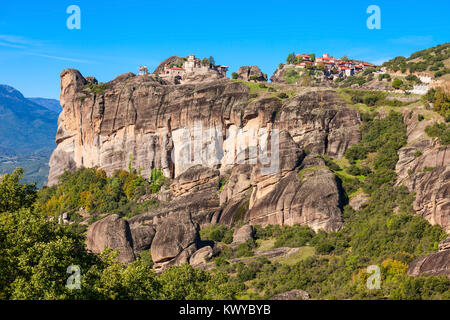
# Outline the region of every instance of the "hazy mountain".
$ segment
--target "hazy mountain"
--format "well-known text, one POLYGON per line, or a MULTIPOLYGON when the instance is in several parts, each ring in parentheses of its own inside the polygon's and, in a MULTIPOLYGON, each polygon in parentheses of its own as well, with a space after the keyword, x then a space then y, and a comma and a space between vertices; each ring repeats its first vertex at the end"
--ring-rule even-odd
POLYGON ((48 160, 51 153, 55 146, 55 137, 57 126, 58 113, 50 110, 26 98, 17 90, 7 85, 0 85, 0 174, 12 171, 15 167, 22 166, 25 171, 25 181, 37 181, 38 185, 42 185, 46 180, 48 169, 48 160))
POLYGON ((59 100, 54 99, 50 99, 44 98, 35 97, 33 98, 26 98, 29 100, 47 109, 55 112, 59 114, 62 110, 59 100))

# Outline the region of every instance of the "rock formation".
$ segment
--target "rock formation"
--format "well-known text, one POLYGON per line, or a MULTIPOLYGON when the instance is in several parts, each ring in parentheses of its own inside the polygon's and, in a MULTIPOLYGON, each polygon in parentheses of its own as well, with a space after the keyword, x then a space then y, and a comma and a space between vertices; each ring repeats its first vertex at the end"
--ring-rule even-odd
POLYGON ((416 212, 433 224, 440 224, 446 232, 450 234, 450 146, 440 145, 437 139, 427 139, 423 129, 433 122, 427 120, 417 121, 417 111, 411 114, 405 111, 404 120, 407 125, 408 141, 408 145, 399 150, 399 160, 396 166, 396 171, 398 176, 397 185, 403 184, 411 191, 416 192, 416 198, 413 205, 416 212))
POLYGON ((301 290, 295 289, 293 290, 278 294, 270 298, 269 300, 309 300, 310 296, 308 292, 301 290))
POLYGON ((243 66, 239 68, 237 72, 238 75, 237 80, 250 81, 263 82, 267 82, 267 74, 261 72, 261 71, 258 66, 243 66))
POLYGON ((87 235, 87 248, 95 253, 99 253, 108 247, 119 251, 118 260, 121 262, 129 262, 134 260, 133 243, 129 226, 127 221, 122 219, 118 215, 114 214, 92 224, 88 230, 87 235))
POLYGON ((450 238, 448 238, 439 244, 439 251, 416 259, 410 263, 408 269, 407 274, 412 276, 427 275, 434 275, 432 276, 445 275, 450 278, 450 238))
POLYGON ((358 194, 349 199, 349 205, 356 211, 361 209, 367 203, 370 198, 369 196, 363 193, 358 193, 358 194))
POLYGON ((155 264, 155 269, 162 269, 173 264, 181 264, 187 262, 189 258, 197 249, 199 239, 198 236, 198 227, 188 220, 180 220, 179 217, 167 217, 158 227, 151 246, 151 250, 152 258, 155 264))
POLYGON ((162 270, 171 265, 189 261, 192 254, 200 248, 198 229, 211 223, 233 224, 244 221, 250 224, 306 224, 315 229, 338 230, 341 226, 341 192, 333 174, 316 155, 327 154, 332 157, 340 157, 351 144, 359 142, 360 114, 355 110, 348 108, 334 91, 308 92, 284 101, 274 97, 250 99, 249 89, 245 84, 224 79, 190 84, 170 85, 151 75, 124 74, 105 84, 84 78, 77 70, 68 69, 61 72, 61 104, 63 108, 58 121, 57 146, 51 157, 49 183, 53 185, 65 170, 97 166, 110 174, 117 169, 127 169, 130 163, 141 170, 143 177, 149 177, 153 168, 160 168, 165 176, 172 179, 170 190, 166 190, 158 198, 165 199, 158 208, 131 218, 126 221, 108 217, 91 226, 89 232, 89 246, 99 252, 107 246, 121 250, 121 261, 131 260, 135 253, 150 249, 157 270, 162 270), (120 241, 106 241, 96 244, 96 239, 114 228, 123 235, 120 241))
POLYGON ((208 260, 213 257, 214 253, 213 248, 209 246, 205 246, 198 250, 193 253, 189 260, 189 263, 194 267, 198 267, 199 265, 207 263, 208 260))
POLYGON ((237 229, 236 229, 233 235, 233 240, 232 245, 237 245, 243 243, 244 243, 248 240, 253 239, 253 235, 254 231, 252 226, 250 225, 245 225, 241 227, 237 229))

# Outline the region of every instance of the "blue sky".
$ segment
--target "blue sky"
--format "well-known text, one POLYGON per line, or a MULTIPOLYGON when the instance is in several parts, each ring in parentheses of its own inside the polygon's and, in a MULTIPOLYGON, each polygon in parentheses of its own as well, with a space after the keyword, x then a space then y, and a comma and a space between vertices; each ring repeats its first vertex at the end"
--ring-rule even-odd
POLYGON ((76 68, 85 76, 94 76, 100 81, 106 82, 125 72, 135 72, 139 65, 146 64, 152 72, 159 62, 172 55, 185 56, 192 53, 200 57, 212 55, 217 63, 230 66, 229 76, 242 65, 257 65, 270 76, 280 62, 284 62, 288 52, 313 53, 320 56, 324 51, 336 57, 346 56, 378 63, 399 55, 407 56, 413 52, 449 41, 450 27, 448 16, 450 9, 450 0, 418 1, 413 0, 305 1, 244 1, 207 1, 186 0, 157 1, 127 0, 91 1, 62 0, 46 1, 22 1, 0 0, 0 83, 13 86, 29 97, 59 98, 59 73, 66 68, 76 68), (74 4, 81 8, 81 30, 70 30, 66 27, 67 7, 74 4), (369 30, 366 25, 368 5, 379 5, 381 12, 381 30, 369 30))

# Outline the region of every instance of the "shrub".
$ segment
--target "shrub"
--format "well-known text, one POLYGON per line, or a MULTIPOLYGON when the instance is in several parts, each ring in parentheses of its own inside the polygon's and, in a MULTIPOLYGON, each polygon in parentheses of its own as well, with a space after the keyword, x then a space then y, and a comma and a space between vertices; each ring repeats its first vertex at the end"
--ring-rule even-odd
POLYGON ((289 97, 286 93, 282 92, 278 94, 278 98, 283 99, 285 99, 289 97))
POLYGON ((428 126, 425 128, 425 132, 431 137, 437 137, 441 143, 441 144, 446 145, 450 144, 450 124, 441 123, 437 123, 435 122, 432 126, 428 126))
POLYGON ((392 83, 392 87, 395 89, 400 89, 400 88, 403 83, 403 81, 399 79, 394 79, 392 83))
POLYGON ((238 257, 250 257, 254 255, 253 250, 256 246, 256 244, 253 239, 249 239, 244 243, 239 244, 236 248, 236 252, 235 256, 238 257))
POLYGON ((321 243, 320 243, 315 247, 316 253, 321 254, 327 254, 331 253, 334 249, 334 247, 331 243, 327 242, 323 242, 321 243))
POLYGON ((300 247, 306 245, 311 240, 314 235, 314 231, 308 226, 295 225, 293 226, 283 226, 280 231, 280 232, 275 238, 274 247, 300 247))
POLYGON ((200 236, 202 240, 209 240, 217 242, 224 242, 228 244, 232 242, 233 238, 233 230, 224 225, 220 225, 214 224, 200 230, 200 236))
POLYGON ((366 147, 364 145, 360 144, 355 144, 357 145, 353 145, 345 151, 344 156, 350 161, 360 160, 365 159, 368 153, 368 151, 366 147))
POLYGON ((237 271, 237 279, 241 282, 243 282, 254 279, 256 275, 256 271, 252 270, 244 264, 242 263, 238 263, 236 267, 237 271))
POLYGON ((108 90, 108 85, 103 83, 97 84, 92 83, 88 83, 85 87, 85 89, 86 89, 93 94, 98 95, 102 94, 107 88, 108 90))

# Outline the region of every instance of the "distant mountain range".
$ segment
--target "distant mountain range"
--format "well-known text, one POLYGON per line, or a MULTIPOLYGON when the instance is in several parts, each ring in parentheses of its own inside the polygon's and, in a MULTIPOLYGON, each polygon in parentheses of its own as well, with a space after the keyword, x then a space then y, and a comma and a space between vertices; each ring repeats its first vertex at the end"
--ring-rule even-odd
POLYGON ((29 100, 47 109, 55 112, 59 114, 62 110, 62 108, 59 101, 55 99, 51 99, 43 98, 35 97, 37 98, 26 98, 29 100))
POLYGON ((10 172, 20 166, 24 168, 25 172, 25 176, 24 181, 28 182, 37 181, 39 187, 46 183, 48 172, 48 161, 52 150, 56 147, 55 142, 55 136, 57 128, 57 120, 60 109, 58 100, 41 98, 25 98, 22 93, 10 86, 6 85, 0 85, 0 174, 10 172))

